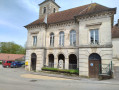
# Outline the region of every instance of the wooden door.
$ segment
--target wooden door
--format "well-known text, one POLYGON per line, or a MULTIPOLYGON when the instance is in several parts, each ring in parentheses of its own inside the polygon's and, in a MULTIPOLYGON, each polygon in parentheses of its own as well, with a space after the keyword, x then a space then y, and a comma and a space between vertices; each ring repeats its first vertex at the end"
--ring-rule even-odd
POLYGON ((101 62, 100 60, 89 60, 89 77, 92 78, 98 78, 99 72, 100 67, 98 66, 102 63, 101 62))

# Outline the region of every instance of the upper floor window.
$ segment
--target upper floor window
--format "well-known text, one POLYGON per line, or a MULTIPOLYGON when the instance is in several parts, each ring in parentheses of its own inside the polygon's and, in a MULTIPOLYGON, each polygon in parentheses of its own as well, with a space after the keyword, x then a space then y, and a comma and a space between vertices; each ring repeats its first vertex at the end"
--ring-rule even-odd
POLYGON ((70 45, 72 46, 76 46, 76 32, 77 31, 73 30, 71 31, 70 32, 70 45))
POLYGON ((91 44, 99 44, 99 33, 98 29, 94 29, 96 30, 90 30, 90 40, 91 44))
POLYGON ((50 46, 54 46, 54 33, 51 33, 50 36, 50 46))
POLYGON ((43 12, 45 15, 46 11, 46 7, 45 6, 43 12))
POLYGON ((53 11, 55 14, 56 10, 55 7, 53 11))
POLYGON ((60 46, 64 46, 64 32, 62 31, 58 34, 60 35, 59 40, 59 44, 60 46))
POLYGON ((37 44, 37 36, 33 36, 33 46, 36 46, 37 44))

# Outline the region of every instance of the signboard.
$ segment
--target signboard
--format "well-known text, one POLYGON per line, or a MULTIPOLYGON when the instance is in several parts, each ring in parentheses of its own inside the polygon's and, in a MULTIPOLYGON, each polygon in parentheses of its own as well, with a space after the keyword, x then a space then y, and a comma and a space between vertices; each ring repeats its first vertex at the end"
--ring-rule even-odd
POLYGON ((28 61, 27 62, 26 60, 25 65, 28 66, 28 61))
POLYGON ((90 63, 90 66, 93 66, 93 63, 90 63))

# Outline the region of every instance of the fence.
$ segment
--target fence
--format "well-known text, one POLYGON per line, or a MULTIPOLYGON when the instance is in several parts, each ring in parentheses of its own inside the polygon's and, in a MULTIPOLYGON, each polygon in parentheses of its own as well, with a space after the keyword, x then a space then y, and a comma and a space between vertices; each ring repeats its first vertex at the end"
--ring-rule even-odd
POLYGON ((54 63, 49 63, 48 67, 53 68, 54 68, 54 63))
POLYGON ((100 70, 99 68, 99 74, 103 74, 110 75, 112 74, 112 60, 110 64, 100 64, 99 66, 100 70))
POLYGON ((69 64, 69 69, 77 69, 77 64, 69 64))

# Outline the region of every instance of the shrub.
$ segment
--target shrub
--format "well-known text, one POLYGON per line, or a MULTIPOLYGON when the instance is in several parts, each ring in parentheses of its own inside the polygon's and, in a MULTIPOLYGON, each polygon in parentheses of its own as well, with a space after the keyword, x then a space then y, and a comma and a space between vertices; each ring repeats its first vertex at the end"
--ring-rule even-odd
POLYGON ((49 71, 59 72, 64 73, 75 74, 79 74, 79 70, 78 69, 76 70, 67 70, 63 69, 53 68, 43 67, 42 70, 49 71))
POLYGON ((2 61, 0 61, 0 64, 2 64, 2 61))

